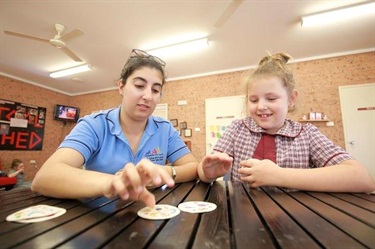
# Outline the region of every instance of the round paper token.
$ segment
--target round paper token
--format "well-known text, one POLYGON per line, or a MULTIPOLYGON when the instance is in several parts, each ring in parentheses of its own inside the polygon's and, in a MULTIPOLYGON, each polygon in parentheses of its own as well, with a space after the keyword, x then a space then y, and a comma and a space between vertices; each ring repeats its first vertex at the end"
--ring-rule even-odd
POLYGON ((180 211, 177 207, 169 205, 161 204, 159 204, 154 207, 155 208, 145 207, 139 210, 137 214, 141 217, 145 219, 157 220, 164 219, 168 219, 172 218, 176 216, 180 213, 180 211))
MULTIPOLYGON (((32 220, 40 218, 49 217, 56 217, 58 216, 53 216, 58 213, 60 214, 64 209, 57 207, 46 205, 35 205, 37 206, 32 206, 18 211, 7 216, 6 220, 10 222, 14 221, 27 220, 32 220)), ((66 209, 64 212, 65 213, 66 209)))
POLYGON ((60 210, 56 213, 48 216, 36 218, 26 219, 21 220, 17 220, 16 222, 21 223, 34 223, 48 220, 56 218, 66 213, 66 209, 60 208, 59 208, 60 210))
POLYGON ((217 206, 213 203, 201 201, 191 201, 189 202, 185 202, 178 205, 178 208, 182 211, 192 213, 198 213, 209 212, 215 210, 217 206))

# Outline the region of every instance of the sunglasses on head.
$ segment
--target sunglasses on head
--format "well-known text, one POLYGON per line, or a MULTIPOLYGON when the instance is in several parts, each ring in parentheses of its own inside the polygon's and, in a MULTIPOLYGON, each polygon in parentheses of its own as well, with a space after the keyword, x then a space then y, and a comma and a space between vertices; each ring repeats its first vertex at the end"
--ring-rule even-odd
POLYGON ((165 67, 166 63, 161 59, 155 56, 151 55, 144 51, 139 49, 132 49, 132 51, 130 57, 131 58, 137 57, 142 58, 149 58, 155 61, 160 65, 163 67, 165 67))

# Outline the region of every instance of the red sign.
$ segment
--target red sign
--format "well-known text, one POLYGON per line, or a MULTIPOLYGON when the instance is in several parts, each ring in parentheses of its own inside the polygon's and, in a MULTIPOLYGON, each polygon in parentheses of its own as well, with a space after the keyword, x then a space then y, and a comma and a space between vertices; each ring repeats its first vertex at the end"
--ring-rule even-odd
POLYGON ((29 105, 0 99, 0 150, 42 150, 45 120, 46 108, 38 107, 29 105))

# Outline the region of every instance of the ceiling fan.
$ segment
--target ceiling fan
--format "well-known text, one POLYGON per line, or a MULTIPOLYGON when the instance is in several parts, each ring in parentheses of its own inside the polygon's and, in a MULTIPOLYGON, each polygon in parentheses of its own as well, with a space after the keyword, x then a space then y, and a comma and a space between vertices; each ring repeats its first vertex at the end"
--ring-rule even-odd
POLYGON ((231 2, 225 10, 221 15, 217 21, 214 25, 217 28, 221 28, 225 23, 233 14, 242 3, 245 0, 232 0, 231 2))
POLYGON ((63 52, 75 61, 81 62, 82 60, 73 52, 67 47, 66 42, 71 39, 81 35, 84 33, 80 30, 76 29, 70 32, 63 35, 62 34, 65 29, 65 26, 57 23, 55 26, 57 33, 52 39, 47 39, 28 35, 14 32, 10 31, 4 31, 5 34, 19 37, 34 40, 43 42, 48 43, 57 48, 63 52))

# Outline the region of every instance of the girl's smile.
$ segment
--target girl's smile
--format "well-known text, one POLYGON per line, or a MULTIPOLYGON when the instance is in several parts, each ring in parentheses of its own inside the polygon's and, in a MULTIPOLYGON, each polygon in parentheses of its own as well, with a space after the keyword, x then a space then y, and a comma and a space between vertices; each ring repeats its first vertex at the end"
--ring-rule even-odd
POLYGON ((248 108, 250 116, 254 119, 257 124, 265 130, 268 134, 273 134, 283 127, 288 111, 289 106, 294 99, 293 94, 289 97, 286 87, 285 88, 281 79, 275 76, 268 76, 255 79, 249 87, 248 90, 248 108))

